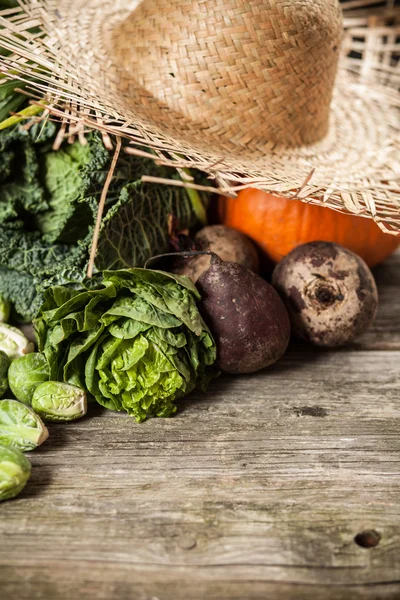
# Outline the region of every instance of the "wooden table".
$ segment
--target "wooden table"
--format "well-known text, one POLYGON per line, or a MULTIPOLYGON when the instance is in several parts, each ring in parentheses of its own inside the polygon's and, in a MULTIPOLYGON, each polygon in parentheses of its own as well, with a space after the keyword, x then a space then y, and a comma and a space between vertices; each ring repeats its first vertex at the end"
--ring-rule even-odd
POLYGON ((261 374, 234 379, 222 378, 214 383, 207 395, 195 395, 181 403, 181 412, 171 420, 154 419, 138 425, 126 416, 95 408, 89 417, 73 424, 50 426, 50 439, 32 455, 33 477, 18 499, 0 504, 0 599, 5 600, 141 600, 366 599, 400 599, 400 253, 376 271, 382 304, 375 327, 349 349, 323 352, 295 344, 282 362, 261 374))

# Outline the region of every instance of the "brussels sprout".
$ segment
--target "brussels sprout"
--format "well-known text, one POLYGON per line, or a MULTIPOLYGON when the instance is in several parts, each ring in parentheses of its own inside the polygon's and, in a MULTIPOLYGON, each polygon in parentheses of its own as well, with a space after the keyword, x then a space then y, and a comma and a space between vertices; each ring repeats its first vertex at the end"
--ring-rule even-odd
POLYGON ((0 501, 6 500, 17 496, 24 488, 30 476, 31 470, 31 464, 27 458, 18 449, 0 445, 0 501))
POLYGON ((34 344, 27 339, 18 328, 13 327, 4 323, 0 323, 0 350, 4 351, 11 360, 21 356, 25 355, 34 351, 34 344))
POLYGON ((8 375, 9 367, 11 362, 7 355, 2 351, 0 351, 0 399, 7 390, 9 385, 8 379, 8 375))
POLYGON ((36 388, 42 383, 50 379, 50 371, 48 363, 43 354, 34 352, 18 358, 12 362, 8 372, 9 387, 17 399, 26 404, 31 405, 32 396, 36 388))
POLYGON ((16 400, 0 400, 0 444, 8 445, 23 451, 29 451, 34 449, 43 443, 48 437, 48 431, 41 419, 32 409, 21 403, 16 400))
POLYGON ((85 415, 87 411, 87 403, 86 392, 80 388, 66 383, 49 381, 38 386, 34 392, 32 399, 32 407, 43 419, 51 421, 71 421, 79 418, 85 415))
POLYGON ((5 300, 1 295, 0 298, 0 322, 7 322, 10 316, 11 309, 11 305, 9 301, 5 300))

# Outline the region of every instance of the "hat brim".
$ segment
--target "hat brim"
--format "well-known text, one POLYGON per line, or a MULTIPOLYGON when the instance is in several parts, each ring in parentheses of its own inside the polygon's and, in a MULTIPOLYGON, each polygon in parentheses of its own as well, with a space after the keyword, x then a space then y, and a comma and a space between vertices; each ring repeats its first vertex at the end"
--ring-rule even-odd
MULTIPOLYGON (((50 91, 53 107, 68 105, 66 118, 78 124, 101 129, 112 135, 128 137, 135 146, 152 147, 158 160, 171 166, 195 168, 207 172, 216 185, 225 193, 234 193, 244 187, 255 187, 287 197, 373 218, 381 227, 391 232, 400 231, 400 95, 387 60, 382 60, 382 71, 374 60, 367 69, 366 57, 350 58, 346 52, 342 58, 332 100, 329 132, 323 140, 315 144, 298 148, 285 148, 269 144, 253 146, 234 139, 221 141, 218 131, 205 129, 178 114, 161 119, 160 115, 172 109, 155 101, 145 107, 141 90, 127 98, 121 92, 103 40, 109 31, 133 9, 138 2, 88 0, 85 5, 69 0, 65 4, 52 0, 46 0, 39 11, 36 4, 26 9, 26 17, 46 32, 46 37, 40 36, 18 41, 15 31, 0 31, 0 46, 5 37, 12 42, 15 54, 8 63, 19 77, 29 76, 35 68, 40 80, 31 89, 50 91)), ((385 30, 380 30, 380 40, 384 38, 385 30)), ((381 44, 379 57, 385 53, 381 44)))

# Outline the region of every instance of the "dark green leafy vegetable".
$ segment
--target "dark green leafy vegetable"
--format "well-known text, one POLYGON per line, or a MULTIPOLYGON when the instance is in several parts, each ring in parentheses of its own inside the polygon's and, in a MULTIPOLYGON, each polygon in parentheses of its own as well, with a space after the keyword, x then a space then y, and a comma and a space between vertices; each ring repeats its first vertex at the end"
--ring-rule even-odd
POLYGON ((177 193, 177 188, 170 186, 156 186, 150 184, 137 181, 125 186, 121 191, 118 202, 110 209, 103 222, 102 231, 99 242, 96 266, 99 270, 131 268, 137 266, 143 266, 150 257, 166 252, 169 248, 169 219, 172 214, 182 228, 190 227, 195 224, 196 220, 189 197, 186 193, 177 193))
POLYGON ((40 384, 50 379, 50 369, 47 360, 43 354, 34 352, 18 358, 12 361, 8 373, 8 380, 11 391, 17 399, 27 405, 31 405, 32 397, 35 390, 40 384))
POLYGON ((18 328, 8 325, 4 323, 0 323, 0 350, 2 351, 12 360, 21 356, 25 355, 34 351, 34 344, 28 340, 18 328))
POLYGON ((0 399, 4 395, 8 388, 9 387, 8 376, 9 367, 11 362, 9 358, 5 352, 0 351, 0 399))
MULTIPOLYGON (((62 285, 71 281, 80 282, 85 274, 99 199, 110 167, 112 156, 104 147, 100 133, 88 134, 86 147, 76 143, 64 146, 56 152, 51 149, 57 131, 55 123, 35 124, 28 131, 20 127, 12 127, 0 132, 0 295, 14 304, 17 313, 24 319, 32 319, 41 304, 43 288, 50 285, 62 285)), ((153 161, 121 153, 108 194, 95 265, 97 270, 142 266, 150 256, 167 251, 170 243, 170 221, 173 216, 183 230, 197 223, 196 212, 185 189, 140 182, 142 174, 156 174, 162 177, 171 177, 176 171, 153 165, 153 161)))
POLYGON ((83 417, 87 411, 87 401, 86 392, 79 387, 65 383, 52 381, 48 381, 38 386, 35 390, 32 399, 32 408, 44 419, 50 421, 71 421, 83 417))
POLYGON ((94 283, 90 280, 78 290, 63 286, 57 286, 45 291, 45 300, 36 323, 39 345, 51 368, 51 379, 68 382, 88 390, 100 404, 112 410, 125 411, 140 421, 152 416, 168 417, 176 411, 175 400, 187 394, 197 386, 204 388, 215 373, 210 367, 216 360, 215 343, 197 308, 196 302, 200 297, 193 283, 187 278, 158 271, 133 269, 104 272, 102 281, 93 290, 88 287, 94 283))
POLYGON ((16 400, 7 400, 0 400, 0 444, 8 445, 23 451, 29 451, 34 449, 43 443, 48 437, 48 430, 38 415, 30 408, 16 400))
POLYGON ((20 450, 10 447, 4 445, 0 445, 0 502, 17 496, 24 488, 30 476, 31 470, 31 464, 28 459, 24 456, 20 450))

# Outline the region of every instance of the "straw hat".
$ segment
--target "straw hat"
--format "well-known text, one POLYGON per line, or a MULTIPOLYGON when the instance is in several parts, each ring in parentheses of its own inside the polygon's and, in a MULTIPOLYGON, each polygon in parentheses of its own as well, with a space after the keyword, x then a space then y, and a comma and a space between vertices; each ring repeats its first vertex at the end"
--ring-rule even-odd
POLYGON ((398 65, 392 59, 397 31, 383 27, 362 30, 354 47, 362 50, 361 58, 351 52, 352 34, 347 34, 343 48, 342 12, 338 0, 119 0, 31 0, 9 19, 0 33, 0 43, 15 53, 3 61, 2 70, 13 76, 35 75, 38 79, 31 89, 47 91, 53 108, 62 105, 69 121, 101 128, 111 134, 129 137, 135 147, 151 147, 161 162, 205 170, 220 188, 229 194, 247 185, 374 218, 383 227, 400 231, 400 102, 398 65), (39 34, 28 32, 28 27, 39 27, 39 34))

